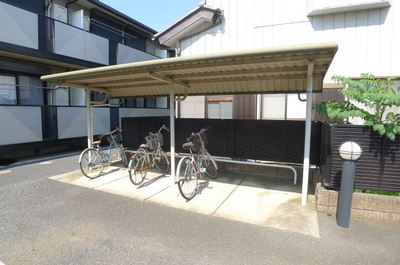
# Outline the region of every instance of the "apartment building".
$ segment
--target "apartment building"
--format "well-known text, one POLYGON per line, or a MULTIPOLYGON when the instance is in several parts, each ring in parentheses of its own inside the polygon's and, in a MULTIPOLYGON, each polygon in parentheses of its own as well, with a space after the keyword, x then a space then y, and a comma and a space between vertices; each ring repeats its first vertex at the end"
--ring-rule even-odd
MULTIPOLYGON (((334 60, 331 64, 324 80, 324 94, 314 94, 314 102, 338 99, 342 98, 336 91, 341 87, 330 79, 334 74, 357 78, 363 73, 369 73, 378 76, 400 77, 399 45, 400 38, 397 33, 400 29, 400 1, 388 0, 233 0, 204 0, 202 4, 170 27, 156 34, 155 38, 163 45, 175 48, 177 56, 186 56, 220 52, 327 42, 336 42, 339 48, 334 60)), ((178 117, 214 118, 305 119, 306 111, 305 94, 269 94, 265 95, 226 96, 220 97, 208 96, 190 97, 184 102, 179 103, 178 117)), ((355 119, 353 123, 363 122, 355 119)))
MULTIPOLYGON (((49 148, 65 149, 79 143, 86 143, 86 95, 84 90, 52 83, 41 82, 40 76, 59 72, 162 58, 166 57, 166 50, 160 50, 152 38, 156 31, 97 0, 1 0, 0 5, 0 76, 0 158, 16 155, 27 155, 33 153, 40 153, 49 148)), ((107 105, 96 107, 93 114, 95 134, 105 133, 120 125, 120 117, 145 116, 159 116, 168 115, 168 98, 139 98, 137 99, 109 100, 107 105)), ((104 94, 92 94, 90 99, 102 101, 104 94)))

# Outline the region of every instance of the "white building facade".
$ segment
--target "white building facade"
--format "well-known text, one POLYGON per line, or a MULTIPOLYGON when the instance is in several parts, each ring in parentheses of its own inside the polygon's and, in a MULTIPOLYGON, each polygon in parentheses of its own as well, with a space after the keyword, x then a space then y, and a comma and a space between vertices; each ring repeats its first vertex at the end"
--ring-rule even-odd
MULTIPOLYGON (((396 77, 400 76, 400 49, 400 37, 397 33, 400 29, 400 2, 395 0, 219 0, 205 0, 203 8, 207 7, 221 10, 221 20, 212 25, 199 22, 196 26, 173 36, 166 43, 177 49, 179 56, 186 56, 229 51, 328 42, 336 42, 339 48, 334 60, 331 65, 324 80, 324 89, 339 88, 330 78, 334 75, 340 75, 357 78, 363 73, 369 73, 381 77, 391 76, 396 77)), ((277 95, 258 95, 256 102, 256 117, 263 119, 305 119, 305 108, 304 95, 277 95)), ((180 117, 207 117, 208 101, 207 97, 197 97, 180 104, 180 117)), ((170 28, 156 35, 168 34, 170 28)), ((189 15, 176 23, 178 24, 192 16, 189 15)))

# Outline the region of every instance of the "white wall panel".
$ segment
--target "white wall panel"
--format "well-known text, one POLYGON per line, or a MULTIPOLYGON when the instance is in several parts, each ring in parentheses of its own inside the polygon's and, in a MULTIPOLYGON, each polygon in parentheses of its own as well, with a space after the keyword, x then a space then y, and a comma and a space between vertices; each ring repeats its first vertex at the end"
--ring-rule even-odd
POLYGON ((87 128, 86 107, 78 108, 80 107, 58 107, 57 110, 58 134, 58 138, 61 139, 77 137, 87 136, 87 128))
POLYGON ((107 65, 109 64, 109 43, 108 39, 103 38, 93 34, 87 33, 89 32, 84 32, 84 50, 85 60, 107 65))
POLYGON ((135 62, 150 60, 159 59, 159 58, 155 56, 141 51, 127 46, 126 45, 118 44, 118 64, 128 63, 135 62))
POLYGON ((56 21, 55 24, 55 53, 76 58, 79 59, 86 60, 102 64, 109 64, 109 49, 108 40, 104 38, 97 36, 85 31, 56 21))
POLYGON ((84 59, 84 31, 59 22, 55 21, 55 40, 54 49, 55 53, 76 58, 80 59, 84 59))
POLYGON ((41 111, 41 107, 0 106, 0 122, 1 126, 0 135, 0 145, 5 145, 22 143, 42 141, 42 130, 41 111))
POLYGON ((110 112, 109 108, 94 107, 93 110, 93 122, 94 134, 101 134, 105 133, 110 132, 110 112))
POLYGON ((1 41, 31 48, 38 49, 38 16, 35 14, 13 6, 7 4, 3 2, 0 2, 0 31, 1 41))

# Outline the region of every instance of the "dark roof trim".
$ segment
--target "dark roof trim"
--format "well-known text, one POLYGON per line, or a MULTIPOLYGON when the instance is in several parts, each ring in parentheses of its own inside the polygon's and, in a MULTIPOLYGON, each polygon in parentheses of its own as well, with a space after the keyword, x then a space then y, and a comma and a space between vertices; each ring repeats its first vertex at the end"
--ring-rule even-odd
POLYGON ((97 0, 86 0, 89 2, 97 6, 102 9, 106 10, 106 11, 111 13, 116 16, 120 17, 125 20, 139 27, 140 28, 145 30, 151 33, 151 34, 155 34, 158 32, 157 31, 141 23, 134 19, 115 9, 97 0))
POLYGON ((187 31, 194 27, 198 26, 202 23, 207 22, 211 24, 214 24, 220 21, 222 11, 217 8, 213 8, 206 6, 200 6, 192 11, 182 18, 166 29, 158 33, 154 37, 154 39, 157 39, 160 45, 164 45, 170 40, 178 36, 182 36, 187 31))

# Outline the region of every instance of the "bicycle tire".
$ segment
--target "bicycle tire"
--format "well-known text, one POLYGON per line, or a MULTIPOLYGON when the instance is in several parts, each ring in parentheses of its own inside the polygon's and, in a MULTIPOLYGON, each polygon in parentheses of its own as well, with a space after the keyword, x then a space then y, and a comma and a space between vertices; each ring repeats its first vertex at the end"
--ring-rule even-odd
POLYGON ((144 169, 145 161, 145 154, 141 153, 138 153, 134 155, 134 156, 130 161, 128 167, 129 176, 131 181, 134 185, 138 185, 142 183, 145 178, 147 173, 144 169))
POLYGON ((179 161, 176 173, 179 179, 178 180, 178 186, 180 193, 185 199, 189 201, 190 200, 195 196, 198 190, 198 179, 196 175, 196 170, 194 165, 192 162, 190 157, 184 157, 179 161))
POLYGON ((123 146, 121 145, 117 145, 117 149, 122 162, 123 162, 124 166, 127 167, 128 167, 129 162, 127 157, 123 149, 123 146))
POLYGON ((169 161, 167 157, 162 149, 158 155, 153 154, 154 164, 157 170, 158 171, 163 174, 167 173, 169 169, 169 161))
POLYGON ((83 174, 87 177, 91 179, 92 179, 96 178, 100 176, 104 168, 103 159, 104 159, 102 154, 96 149, 92 148, 88 148, 83 151, 80 156, 79 160, 80 168, 83 174))
POLYGON ((209 151, 205 151, 205 154, 203 158, 202 165, 205 169, 206 167, 206 172, 205 172, 208 177, 212 179, 216 179, 218 174, 218 168, 216 163, 214 159, 208 152, 209 151))

